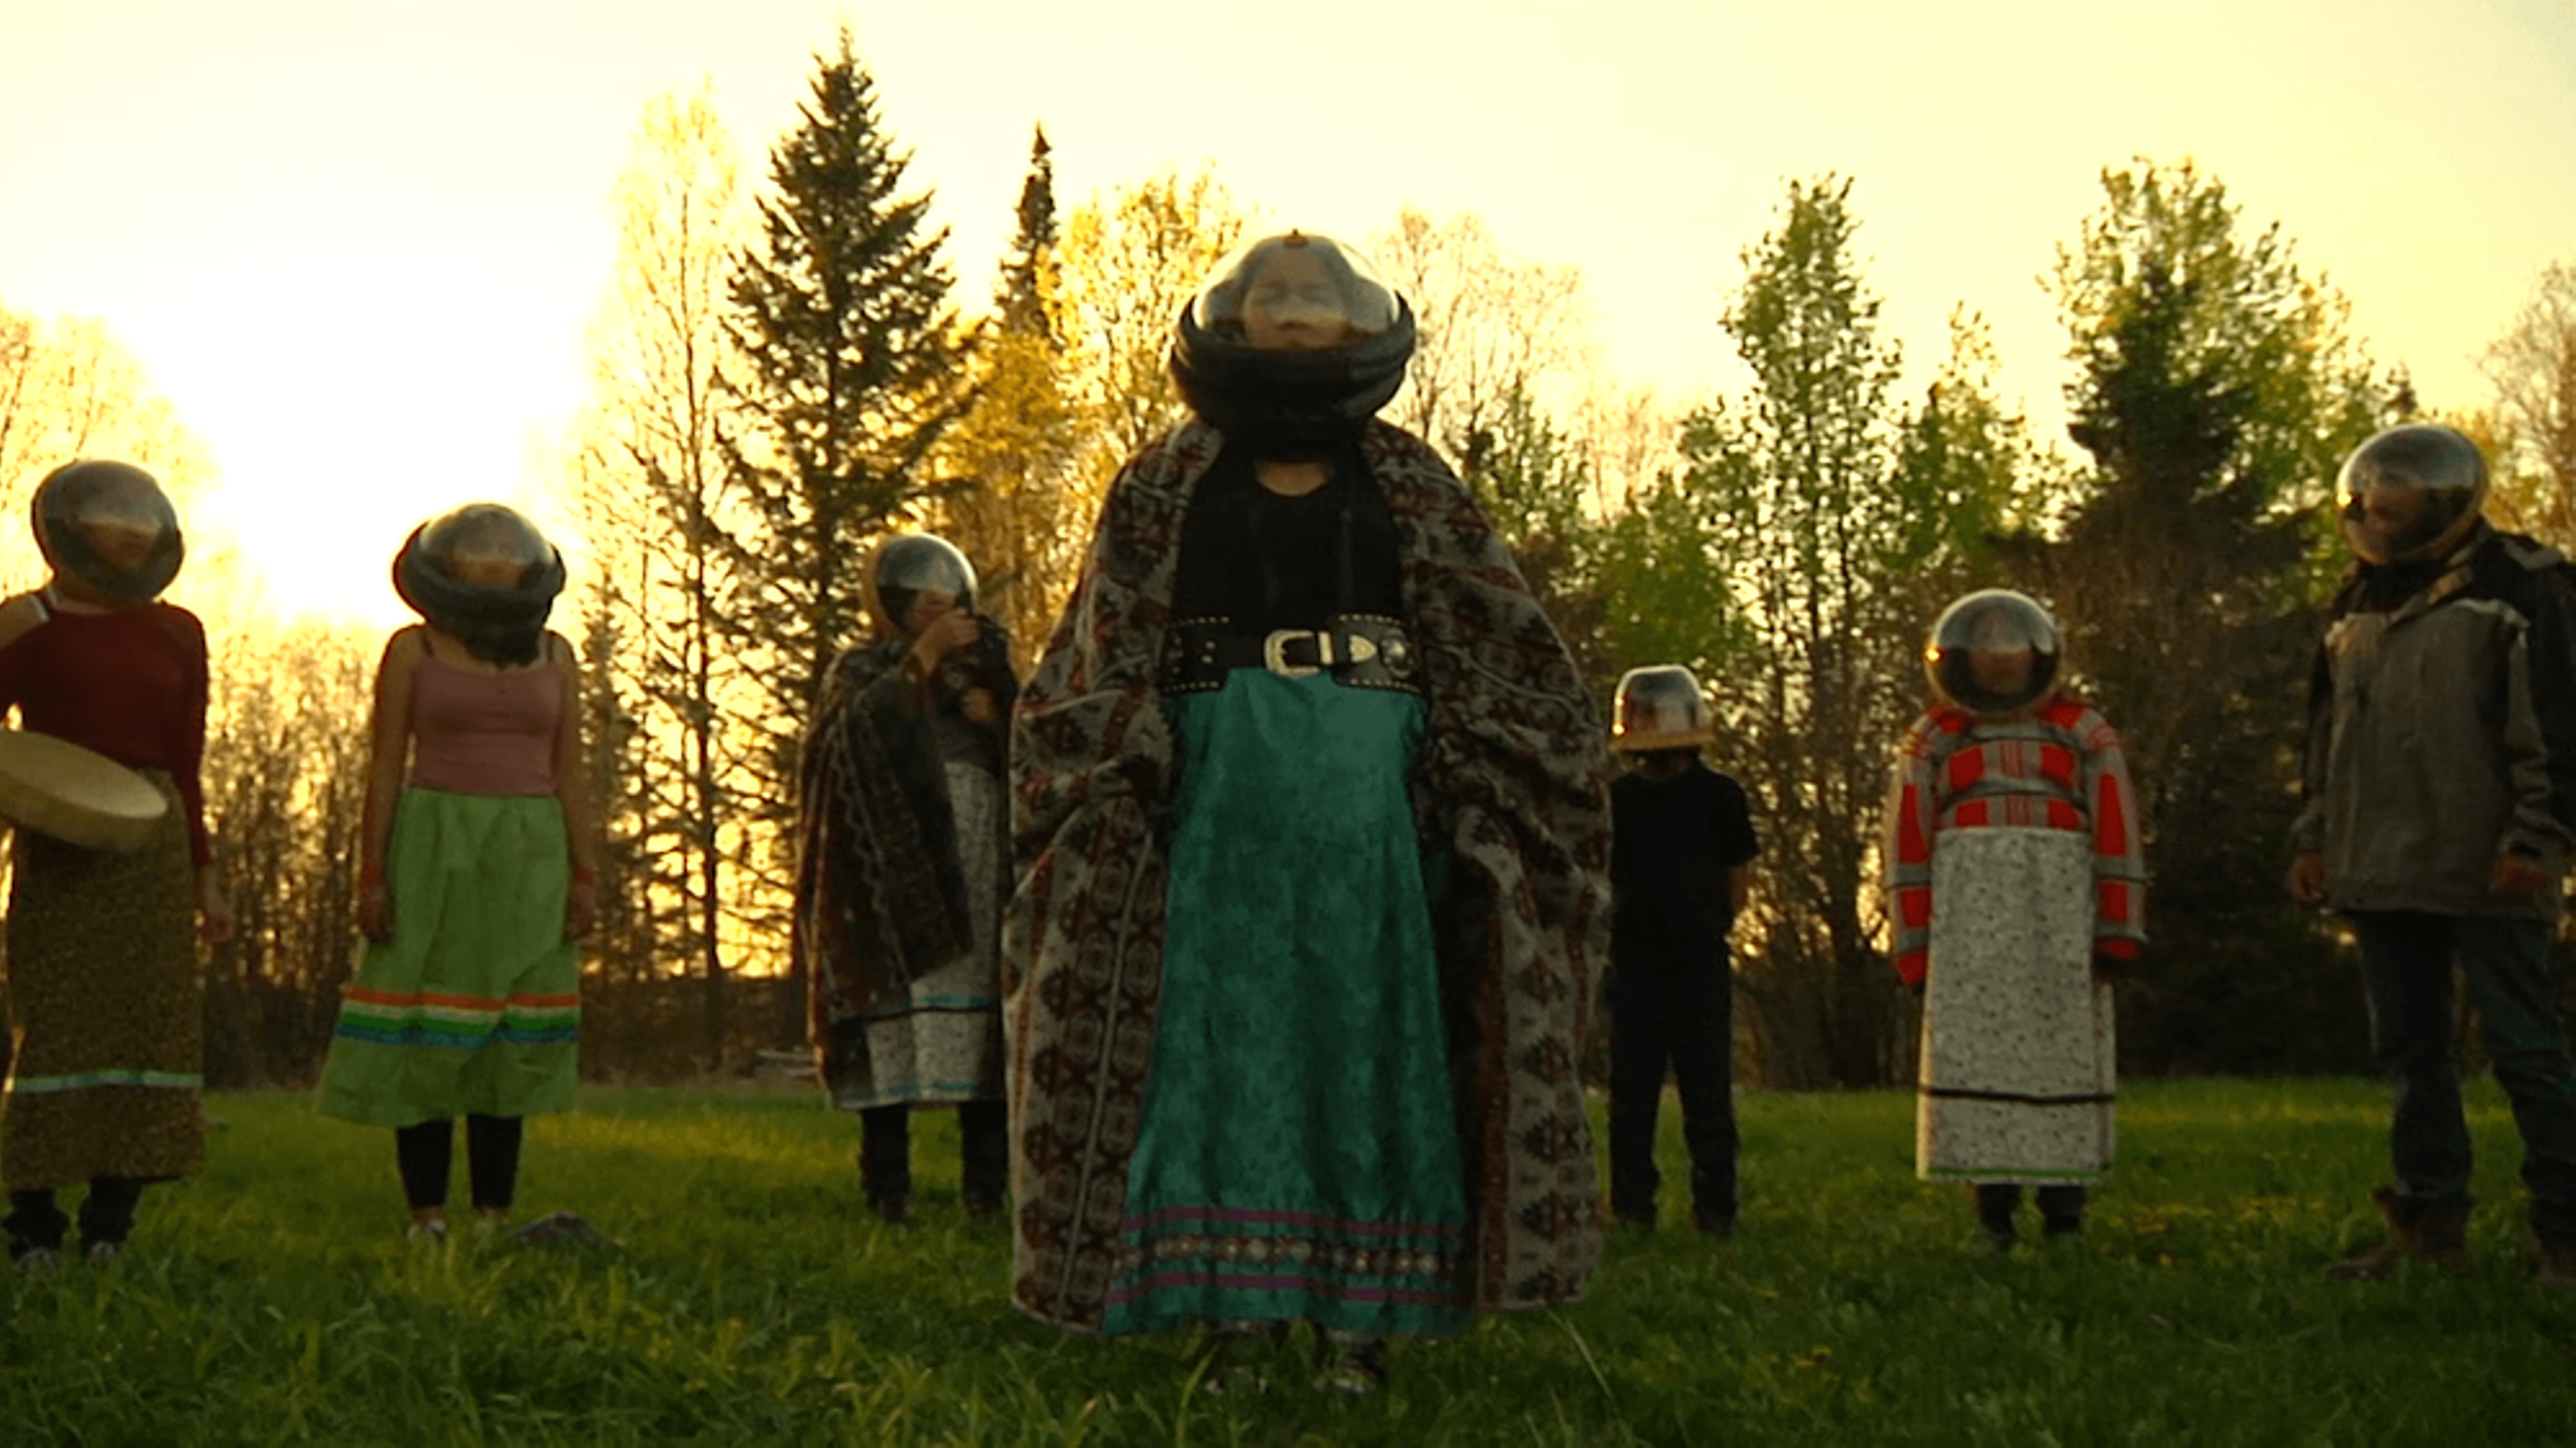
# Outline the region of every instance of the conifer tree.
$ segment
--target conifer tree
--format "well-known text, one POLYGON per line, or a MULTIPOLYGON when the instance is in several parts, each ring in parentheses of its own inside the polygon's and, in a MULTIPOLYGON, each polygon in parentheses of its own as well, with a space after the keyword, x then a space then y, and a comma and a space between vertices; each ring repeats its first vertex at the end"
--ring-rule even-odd
POLYGON ((1075 421, 1064 391, 1064 349, 1052 315, 1058 286, 1058 238, 1050 147, 1041 126, 1034 133, 1029 170, 1018 202, 1016 234, 1000 268, 995 291, 996 322, 979 353, 977 403, 944 448, 943 468, 960 482, 941 510, 940 527, 974 560, 982 587, 981 609, 1004 623, 1024 667, 1041 645, 1072 583, 1088 528, 1079 490, 1073 489, 1075 421))
MULTIPOLYGON (((751 765, 758 782, 750 809, 769 822, 791 817, 798 740, 834 657, 868 634, 862 561, 877 537, 914 519, 933 486, 927 463, 937 442, 968 405, 970 343, 949 300, 952 276, 940 255, 949 234, 930 225, 928 191, 906 193, 907 153, 899 151, 878 110, 875 84, 845 27, 833 51, 822 53, 798 123, 772 150, 758 240, 737 258, 728 328, 742 363, 729 380, 752 419, 727 445, 738 491, 755 516, 742 538, 741 593, 731 627, 760 695, 751 723, 766 736, 751 765)), ((771 879, 770 898, 784 900, 787 851, 744 862, 771 879)), ((802 1012, 800 983, 790 981, 781 1014, 802 1012)))
POLYGON ((2217 177, 2143 161, 2102 174, 2104 198, 2074 246, 2062 246, 2052 284, 2070 337, 2069 436, 2086 455, 2060 539, 2023 548, 2025 573, 2061 612, 2080 685, 2121 733, 2137 787, 2153 887, 2153 987, 2139 994, 2122 1045, 2130 1066, 2156 1071, 2314 1069, 2316 1043, 2356 1038, 2283 1026, 2351 1015, 2355 1003, 2322 936, 2302 933, 2278 886, 2281 841, 2296 810, 2295 759, 2308 666, 2324 622, 2307 603, 2324 509, 2340 459, 2375 427, 2371 367, 2345 332, 2346 302, 2299 268, 2278 225, 2249 233, 2217 177))

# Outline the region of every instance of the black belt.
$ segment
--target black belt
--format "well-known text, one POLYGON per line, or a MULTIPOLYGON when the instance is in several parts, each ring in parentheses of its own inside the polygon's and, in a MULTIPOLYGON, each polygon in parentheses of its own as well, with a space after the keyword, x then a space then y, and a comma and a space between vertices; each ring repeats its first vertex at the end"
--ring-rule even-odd
POLYGON ((1167 637, 1159 683, 1165 694, 1221 689, 1232 670, 1252 667, 1293 679, 1327 671, 1343 686, 1420 693, 1419 659, 1401 620, 1379 615, 1344 614, 1335 616, 1323 629, 1281 629, 1262 634, 1237 633, 1230 619, 1205 618, 1176 621, 1167 637))

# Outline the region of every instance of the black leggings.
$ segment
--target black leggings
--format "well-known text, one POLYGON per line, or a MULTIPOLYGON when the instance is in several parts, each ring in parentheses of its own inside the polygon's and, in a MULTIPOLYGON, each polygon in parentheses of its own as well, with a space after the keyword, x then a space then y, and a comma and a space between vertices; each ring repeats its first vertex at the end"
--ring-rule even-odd
MULTIPOLYGON (((469 1114, 466 1119, 467 1150, 473 1205, 482 1211, 505 1211, 512 1205, 523 1132, 523 1118, 469 1114)), ((438 1118, 394 1131, 398 1166, 408 1203, 414 1211, 444 1206, 448 1197, 453 1147, 452 1119, 438 1118)))

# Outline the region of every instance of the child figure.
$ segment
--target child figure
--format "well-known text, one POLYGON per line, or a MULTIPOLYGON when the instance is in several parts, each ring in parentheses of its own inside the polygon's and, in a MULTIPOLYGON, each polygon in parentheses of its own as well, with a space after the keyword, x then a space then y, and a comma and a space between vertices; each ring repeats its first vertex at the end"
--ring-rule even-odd
POLYGON ((1898 975, 1925 998, 1918 1097, 1918 1175, 1974 1184, 1980 1226, 1998 1249, 2013 1245, 2022 1184, 2036 1184, 2045 1233, 2058 1238, 2080 1233, 2088 1188, 2108 1171, 2114 1152, 2115 1045, 2111 980, 2143 945, 2144 871, 2132 789, 2117 736, 2102 716, 2062 689, 2063 657, 2057 622, 2033 599, 2004 589, 1961 597, 1936 622, 1925 659, 1936 702, 1907 735, 1895 770, 1885 846, 1898 975))
POLYGON ((82 1255, 101 1264, 122 1253, 145 1185, 195 1174, 202 1165, 200 977, 191 916, 211 940, 228 937, 232 923, 215 880, 200 779, 209 680, 204 628, 189 611, 156 600, 177 574, 185 552, 176 514, 150 473, 122 462, 84 460, 58 468, 40 483, 33 503, 37 541, 52 573, 44 587, 0 603, 0 714, 16 707, 26 728, 75 742, 142 774, 171 805, 152 836, 127 854, 90 849, 23 828, 16 831, 7 925, 9 1007, 14 1049, 0 1134, 0 1177, 9 1188, 8 1251, 23 1271, 47 1272, 59 1262, 70 1221, 56 1201, 59 1188, 87 1186, 79 1214, 82 1255))
POLYGON ((1686 667, 1632 669, 1620 679, 1611 747, 1635 766, 1613 784, 1614 963, 1607 992, 1613 1026, 1608 1123, 1613 1214, 1623 1224, 1652 1227, 1660 1179, 1652 1157, 1661 1095, 1668 1070, 1676 1082, 1691 1165, 1694 1221, 1701 1232, 1731 1234, 1737 1215, 1737 1130, 1731 1082, 1733 980, 1727 936, 1749 900, 1749 865, 1759 850, 1742 787, 1702 762, 1701 750, 1713 737, 1699 683, 1686 667))
POLYGON ((570 1108, 576 1077, 579 939, 595 914, 580 730, 580 674, 569 643, 544 625, 565 574, 559 554, 514 510, 480 503, 450 512, 416 529, 395 562, 396 589, 427 623, 396 632, 377 675, 361 861, 359 924, 369 944, 346 995, 323 1072, 319 1109, 327 1116, 392 1128, 415 1241, 442 1242, 456 1115, 466 1115, 472 1197, 488 1228, 505 1218, 513 1202, 524 1116, 570 1108))

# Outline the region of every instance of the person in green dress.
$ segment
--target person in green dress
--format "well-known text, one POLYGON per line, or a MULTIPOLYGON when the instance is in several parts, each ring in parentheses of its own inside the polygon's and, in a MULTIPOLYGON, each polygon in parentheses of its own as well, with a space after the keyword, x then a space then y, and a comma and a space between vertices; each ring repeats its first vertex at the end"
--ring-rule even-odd
POLYGON ((569 1109, 576 1080, 579 1009, 577 945, 596 912, 580 724, 581 676, 571 645, 544 623, 565 576, 560 556, 522 515, 498 505, 474 504, 436 518, 414 532, 395 561, 396 588, 426 623, 399 630, 387 645, 375 684, 357 921, 368 943, 339 1015, 321 1080, 319 1110, 331 1117, 392 1128, 414 1241, 443 1241, 455 1116, 465 1115, 472 1198, 487 1231, 506 1219, 513 1203, 525 1116, 569 1109))
POLYGON ((1599 1184, 1574 1065, 1593 978, 1606 960, 1608 820, 1603 732, 1563 644, 1468 493, 1422 442, 1374 418, 1400 384, 1414 339, 1411 312, 1349 247, 1295 232, 1256 241, 1226 260, 1180 320, 1171 367, 1196 419, 1138 456, 1111 486, 1080 583, 1016 714, 1013 753, 1021 876, 1006 920, 1018 1305, 1043 1320, 1108 1335, 1213 1326, 1239 1342, 1312 1323, 1330 1380, 1361 1389, 1383 1379, 1385 1339, 1459 1332, 1479 1308, 1546 1305, 1578 1297, 1599 1248, 1599 1184))

